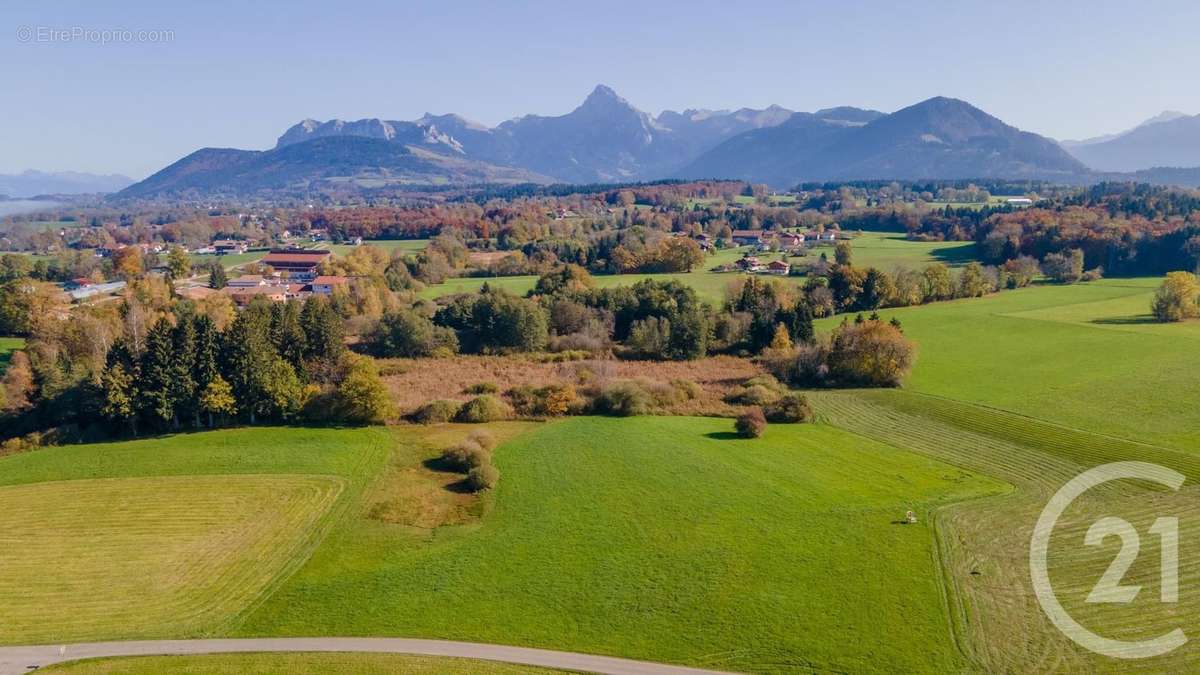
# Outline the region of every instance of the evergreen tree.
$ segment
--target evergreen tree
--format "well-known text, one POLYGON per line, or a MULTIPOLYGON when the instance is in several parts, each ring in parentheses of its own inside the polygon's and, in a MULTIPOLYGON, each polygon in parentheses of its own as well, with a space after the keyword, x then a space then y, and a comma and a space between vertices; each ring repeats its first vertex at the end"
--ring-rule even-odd
POLYGON ((272 307, 272 341, 280 355, 301 375, 304 371, 304 362, 306 339, 306 334, 301 326, 300 309, 298 302, 275 303, 272 307))
MULTIPOLYGON (((194 415, 194 425, 199 426, 201 413, 204 412, 201 400, 211 383, 220 377, 219 365, 220 351, 220 334, 211 318, 206 315, 194 315, 192 319, 194 335, 194 347, 191 376, 196 399, 195 404, 192 408, 194 415)), ((210 413, 209 426, 212 426, 212 418, 210 413)), ((228 383, 223 381, 224 386, 228 388, 228 383)))
POLYGON ((258 416, 269 412, 270 408, 264 381, 277 356, 270 339, 270 307, 263 302, 256 300, 241 312, 225 334, 222 371, 226 374, 239 410, 248 416, 252 424, 258 416))
POLYGON ((211 261, 208 266, 209 276, 209 288, 216 289, 221 289, 226 287, 228 280, 226 272, 222 264, 218 261, 211 261))
POLYGON ((327 381, 345 349, 343 338, 343 321, 333 310, 328 300, 322 297, 311 297, 305 303, 300 315, 300 324, 304 334, 303 360, 310 375, 317 381, 327 381))
POLYGON ((811 307, 807 302, 800 300, 789 311, 781 313, 780 320, 784 322, 794 343, 811 343, 815 336, 813 324, 813 313, 811 307))
POLYGON ((874 268, 869 268, 863 280, 862 290, 858 295, 855 304, 855 308, 861 310, 874 310, 881 306, 884 299, 883 294, 884 281, 880 271, 874 268))
POLYGON ((171 372, 171 384, 170 388, 174 414, 172 420, 174 426, 178 428, 181 418, 190 418, 194 420, 198 414, 198 398, 199 392, 195 379, 196 332, 191 316, 180 317, 172 335, 172 340, 174 351, 171 372))
POLYGON ((175 418, 175 402, 173 398, 174 356, 174 348, 171 323, 165 318, 161 318, 146 335, 146 344, 141 360, 139 380, 140 406, 143 415, 156 426, 163 426, 175 418))

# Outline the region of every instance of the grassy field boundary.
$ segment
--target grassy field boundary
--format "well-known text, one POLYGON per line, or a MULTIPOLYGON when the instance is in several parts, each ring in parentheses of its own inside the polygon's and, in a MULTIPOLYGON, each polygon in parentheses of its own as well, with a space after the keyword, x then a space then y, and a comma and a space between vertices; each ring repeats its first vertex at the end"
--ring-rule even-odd
POLYGON ((372 484, 380 478, 382 467, 390 453, 390 448, 379 448, 375 453, 363 453, 351 480, 347 481, 348 487, 341 492, 338 499, 309 532, 302 547, 268 584, 242 610, 228 618, 215 633, 226 634, 234 632, 255 611, 306 564, 313 554, 328 537, 338 523, 350 517, 354 506, 358 506, 372 484))
MULTIPOLYGON (((1024 416, 954 400, 896 391, 812 392, 819 418, 860 434, 1010 482, 1015 488, 1010 494, 964 500, 940 506, 935 515, 944 583, 951 598, 949 613, 959 649, 974 669, 989 672, 1027 672, 1043 670, 1106 671, 1113 663, 1081 649, 1050 626, 1038 607, 1028 579, 1028 542, 1033 523, 1051 494, 1084 469, 1107 462, 1134 459, 1165 464, 1194 478, 1200 475, 1200 458, 1169 448, 1098 435, 1024 416)), ((1061 600, 1086 625, 1102 626, 1124 639, 1139 639, 1174 621, 1191 626, 1200 612, 1200 598, 1185 598, 1178 607, 1160 605, 1147 594, 1137 602, 1138 613, 1085 603, 1082 597, 1111 561, 1112 552, 1077 545, 1052 559, 1051 568, 1061 600)), ((1199 490, 1195 485, 1175 493, 1131 480, 1094 488, 1055 529, 1056 542, 1082 541, 1085 528, 1098 517, 1120 513, 1142 532, 1157 513, 1178 514, 1182 541, 1200 536, 1195 516, 1200 510, 1199 490)), ((1200 661, 1200 651, 1191 645, 1148 663, 1151 668, 1169 671, 1193 670, 1200 661)), ((1132 566, 1125 580, 1154 584, 1158 569, 1142 558, 1132 566)), ((1200 561, 1181 556, 1180 586, 1200 583, 1200 561)))

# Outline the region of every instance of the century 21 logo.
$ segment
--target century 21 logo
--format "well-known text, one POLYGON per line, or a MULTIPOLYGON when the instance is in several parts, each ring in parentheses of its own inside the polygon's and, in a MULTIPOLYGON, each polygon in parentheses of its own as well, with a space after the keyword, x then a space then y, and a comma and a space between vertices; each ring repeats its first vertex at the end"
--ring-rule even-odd
MULTIPOLYGON (((1157 483, 1178 491, 1186 477, 1168 468, 1146 462, 1117 462, 1099 466, 1080 474, 1065 485, 1051 498, 1035 525, 1030 546, 1030 570, 1035 594, 1044 612, 1059 630, 1078 644, 1096 653, 1115 658, 1132 659, 1153 657, 1170 652, 1188 641, 1183 630, 1177 627, 1169 632, 1147 640, 1127 641, 1105 638, 1094 633, 1074 620, 1059 602, 1052 588, 1047 569, 1047 556, 1051 534, 1058 519, 1074 500, 1091 488, 1113 480, 1138 479, 1157 483)), ((1121 518, 1107 517, 1094 522, 1086 533, 1084 544, 1097 547, 1109 534, 1118 536, 1122 543, 1120 551, 1087 597, 1089 603, 1129 603, 1141 590, 1140 586, 1121 586, 1121 579, 1137 557, 1140 547, 1140 538, 1134 526, 1121 518)), ((1178 602, 1178 519, 1174 517, 1159 517, 1148 531, 1158 536, 1161 549, 1161 602, 1178 602)))

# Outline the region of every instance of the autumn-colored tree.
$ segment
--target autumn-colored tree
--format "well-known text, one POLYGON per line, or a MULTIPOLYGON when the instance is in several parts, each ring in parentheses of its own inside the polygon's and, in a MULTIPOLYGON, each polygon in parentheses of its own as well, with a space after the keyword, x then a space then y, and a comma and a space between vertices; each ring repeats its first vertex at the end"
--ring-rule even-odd
POLYGON ((835 262, 839 265, 852 265, 852 246, 850 241, 838 241, 835 246, 835 262))
POLYGON ((910 371, 915 359, 915 348, 895 326, 876 320, 869 320, 858 324, 842 326, 835 331, 831 341, 828 362, 831 379, 844 386, 896 387, 910 371))
POLYGON ((127 281, 140 277, 144 272, 141 248, 134 246, 126 246, 113 252, 112 257, 114 271, 119 276, 127 281))
POLYGON ((372 424, 382 423, 394 413, 394 408, 388 391, 381 381, 377 367, 372 358, 356 355, 348 355, 349 368, 343 380, 338 384, 336 393, 337 407, 340 418, 353 423, 372 424))
POLYGON ((212 427, 217 420, 235 416, 237 412, 236 400, 231 387, 229 383, 217 374, 203 390, 199 398, 200 411, 208 416, 208 426, 212 427))
POLYGON ((990 290, 987 278, 985 276, 983 267, 977 262, 973 261, 962 268, 959 276, 958 291, 958 296, 967 298, 982 297, 990 290))
POLYGON ((949 269, 943 263, 932 263, 924 268, 922 275, 922 285, 923 301, 928 302, 951 299, 954 295, 954 287, 949 269))
POLYGON ((1178 271, 1169 273, 1155 293, 1151 306, 1152 313, 1159 322, 1175 322, 1200 316, 1200 281, 1194 273, 1178 271))
POLYGON ((791 337, 787 328, 782 322, 776 325, 773 337, 768 347, 773 350, 783 350, 790 349, 792 345, 791 337))
POLYGON ((192 268, 192 264, 191 260, 184 249, 178 246, 172 246, 169 251, 167 257, 167 266, 169 276, 173 279, 184 279, 191 275, 192 268))

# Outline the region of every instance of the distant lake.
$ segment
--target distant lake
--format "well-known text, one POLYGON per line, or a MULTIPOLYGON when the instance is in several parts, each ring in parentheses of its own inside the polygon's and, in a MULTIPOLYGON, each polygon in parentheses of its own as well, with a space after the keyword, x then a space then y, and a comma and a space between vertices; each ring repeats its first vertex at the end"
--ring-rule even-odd
POLYGON ((51 201, 25 200, 12 200, 10 201, 0 201, 0 217, 24 213, 55 209, 61 205, 60 203, 51 201))

